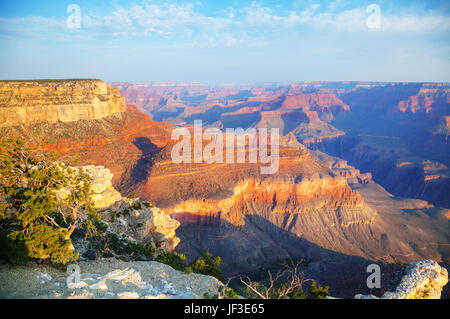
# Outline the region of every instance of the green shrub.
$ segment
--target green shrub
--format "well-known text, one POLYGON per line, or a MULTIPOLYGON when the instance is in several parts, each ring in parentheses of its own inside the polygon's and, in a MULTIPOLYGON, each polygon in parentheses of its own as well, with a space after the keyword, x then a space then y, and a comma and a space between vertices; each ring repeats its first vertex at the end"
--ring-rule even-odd
POLYGON ((222 272, 220 268, 219 267, 221 262, 221 258, 219 256, 215 258, 208 252, 205 252, 200 258, 196 259, 192 265, 191 266, 193 272, 211 276, 215 277, 220 280, 222 280, 222 272))
POLYGON ((70 261, 74 261, 78 259, 78 254, 74 254, 72 244, 70 239, 68 239, 68 231, 65 229, 56 229, 50 226, 43 224, 32 227, 28 227, 27 232, 19 231, 11 233, 7 236, 9 245, 9 249, 11 253, 9 257, 10 262, 14 264, 20 263, 20 259, 27 260, 30 258, 49 259, 54 263, 66 264, 70 261))
POLYGON ((309 291, 311 295, 312 298, 319 299, 326 299, 327 296, 329 296, 329 286, 321 286, 320 284, 318 285, 317 286, 316 281, 312 281, 312 283, 310 286, 309 291))
POLYGON ((108 234, 95 237, 90 240, 90 246, 87 252, 82 257, 88 258, 90 253, 95 252, 95 256, 108 257, 115 257, 127 261, 145 261, 151 259, 155 253, 155 249, 151 242, 144 244, 130 241, 115 233, 108 233, 108 234))
MULTIPOLYGON (((224 295, 229 298, 232 299, 240 299, 238 295, 236 293, 232 288, 226 288, 224 295)), ((224 287, 219 287, 219 293, 222 293, 224 289, 224 287)))
MULTIPOLYGON (((307 299, 307 295, 301 287, 297 287, 290 293, 285 296, 286 299, 307 299)), ((275 289, 274 296, 278 296, 281 294, 283 290, 289 286, 290 285, 286 283, 282 283, 276 290, 275 289)))
POLYGON ((64 163, 58 161, 56 154, 45 153, 29 147, 21 139, 8 139, 0 143, 0 199, 0 218, 9 225, 6 241, 7 257, 8 261, 15 263, 21 260, 25 261, 31 258, 48 259, 53 263, 65 263, 78 258, 74 251, 71 241, 71 237, 76 228, 85 227, 88 236, 96 234, 95 226, 99 222, 98 217, 93 209, 89 194, 91 189, 90 182, 91 177, 79 170, 74 169, 64 163), (91 212, 84 221, 80 217, 85 212, 91 212), (59 196, 59 191, 64 188, 66 196, 59 196))
POLYGON ((183 271, 187 268, 186 261, 186 256, 183 254, 175 252, 163 252, 157 256, 156 261, 166 264, 177 270, 182 271, 183 271))
POLYGON ((132 256, 134 256, 139 259, 147 259, 151 257, 155 254, 155 249, 151 243, 150 241, 149 243, 145 244, 146 245, 139 243, 129 243, 127 246, 128 253, 132 256))
POLYGON ((132 199, 138 198, 137 197, 137 196, 135 192, 133 192, 128 196, 132 199))
POLYGON ((0 252, 1 250, 1 257, 10 264, 15 266, 19 265, 23 265, 32 259, 28 256, 28 251, 23 241, 17 241, 11 240, 7 234, 2 234, 0 252))
POLYGON ((236 293, 232 288, 226 288, 225 292, 224 293, 224 288, 225 287, 222 286, 218 287, 218 293, 213 295, 210 295, 210 290, 209 290, 203 294, 203 298, 206 299, 219 299, 219 296, 222 296, 222 298, 227 299, 240 299, 238 295, 236 293))
POLYGON ((155 206, 153 202, 143 202, 143 205, 149 208, 154 208, 155 206))

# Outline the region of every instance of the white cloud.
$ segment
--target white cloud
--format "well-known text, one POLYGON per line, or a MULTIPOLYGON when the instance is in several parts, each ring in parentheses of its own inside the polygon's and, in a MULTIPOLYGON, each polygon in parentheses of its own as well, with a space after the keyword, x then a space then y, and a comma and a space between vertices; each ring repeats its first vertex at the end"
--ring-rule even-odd
POLYGON ((89 24, 86 25, 87 28, 98 29, 105 32, 112 30, 124 35, 128 32, 133 35, 150 35, 154 34, 165 35, 170 35, 185 34, 191 35, 196 32, 214 31, 215 32, 225 28, 232 21, 228 18, 212 17, 201 15, 195 12, 192 5, 152 5, 146 4, 134 6, 128 9, 120 9, 104 17, 90 16, 89 24))
MULTIPOLYGON (((306 26, 321 29, 327 29, 331 31, 360 32, 366 32, 368 28, 366 23, 368 15, 364 9, 354 9, 337 12, 329 12, 315 13, 315 6, 300 12, 292 11, 283 15, 277 15, 270 9, 258 6, 255 2, 249 7, 244 9, 248 25, 253 27, 280 28, 288 28, 306 26)), ((381 11, 381 31, 394 32, 430 32, 439 31, 444 32, 450 30, 450 18, 443 15, 426 15, 422 16, 414 15, 395 15, 383 16, 381 11)))
POLYGON ((450 31, 450 18, 443 16, 434 15, 424 16, 406 15, 408 16, 398 16, 382 17, 381 26, 383 30, 397 32, 416 32, 439 31, 450 31))
MULTIPOLYGON (((249 6, 238 10, 229 8, 219 14, 211 15, 199 14, 193 5, 155 4, 144 4, 118 9, 106 15, 101 16, 90 13, 82 15, 81 29, 69 30, 66 26, 65 18, 28 17, 24 18, 0 18, 0 33, 2 37, 32 38, 53 37, 53 39, 66 39, 72 37, 87 39, 121 38, 143 36, 168 39, 177 37, 187 42, 211 43, 228 46, 249 45, 256 43, 270 42, 270 39, 276 39, 280 32, 295 31, 303 32, 304 28, 315 29, 319 32, 365 33, 374 31, 368 29, 366 24, 367 14, 363 8, 337 12, 331 11, 318 12, 316 5, 311 5, 302 11, 290 11, 278 12, 273 9, 261 6, 254 2, 249 6)), ((377 32, 401 33, 422 32, 448 32, 450 28, 450 19, 443 15, 398 15, 384 16, 381 11, 381 27, 377 32)))

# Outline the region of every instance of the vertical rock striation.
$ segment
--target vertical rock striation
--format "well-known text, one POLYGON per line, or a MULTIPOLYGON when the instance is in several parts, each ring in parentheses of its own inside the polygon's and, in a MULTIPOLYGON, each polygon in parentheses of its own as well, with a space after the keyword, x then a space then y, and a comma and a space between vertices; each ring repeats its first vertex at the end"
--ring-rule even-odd
POLYGON ((125 99, 121 97, 118 89, 109 85, 105 82, 100 80, 47 80, 43 81, 0 81, 0 127, 4 127, 38 123, 44 122, 48 123, 65 122, 71 122, 79 120, 94 120, 118 113, 126 112, 126 108, 125 99))

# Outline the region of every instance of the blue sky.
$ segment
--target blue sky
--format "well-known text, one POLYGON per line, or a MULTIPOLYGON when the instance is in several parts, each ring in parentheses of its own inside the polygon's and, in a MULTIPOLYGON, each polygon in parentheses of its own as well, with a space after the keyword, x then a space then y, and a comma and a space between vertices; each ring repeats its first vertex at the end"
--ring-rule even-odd
POLYGON ((343 80, 378 81, 450 81, 450 2, 429 0, 415 1, 347 1, 343 0, 327 1, 300 0, 282 1, 246 1, 232 0, 210 1, 204 0, 178 1, 136 0, 132 1, 106 0, 98 1, 0 0, 0 79, 59 78, 99 78, 109 81, 199 81, 212 84, 226 82, 246 83, 251 82, 277 82, 311 80, 334 81, 343 80), (67 22, 71 13, 66 10, 71 3, 80 7, 80 28, 69 28, 67 22))

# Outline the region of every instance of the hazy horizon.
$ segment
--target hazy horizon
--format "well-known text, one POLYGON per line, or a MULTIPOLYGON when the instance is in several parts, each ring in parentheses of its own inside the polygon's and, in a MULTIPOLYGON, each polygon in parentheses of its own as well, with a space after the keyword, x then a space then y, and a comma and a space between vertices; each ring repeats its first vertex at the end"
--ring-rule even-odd
POLYGON ((170 84, 179 85, 188 83, 203 86, 218 86, 216 87, 225 86, 281 86, 299 83, 344 83, 351 84, 349 83, 368 84, 441 84, 450 85, 450 82, 440 81, 381 81, 335 80, 332 81, 322 80, 274 81, 256 82, 218 82, 216 81, 212 82, 190 81, 166 81, 150 80, 146 81, 144 80, 140 81, 130 80, 114 80, 110 81, 99 78, 82 77, 80 78, 62 78, 33 78, 13 79, 15 78, 7 79, 0 79, 0 82, 12 82, 19 81, 17 82, 36 81, 51 81, 74 80, 99 80, 114 84, 115 83, 151 84, 170 84))

